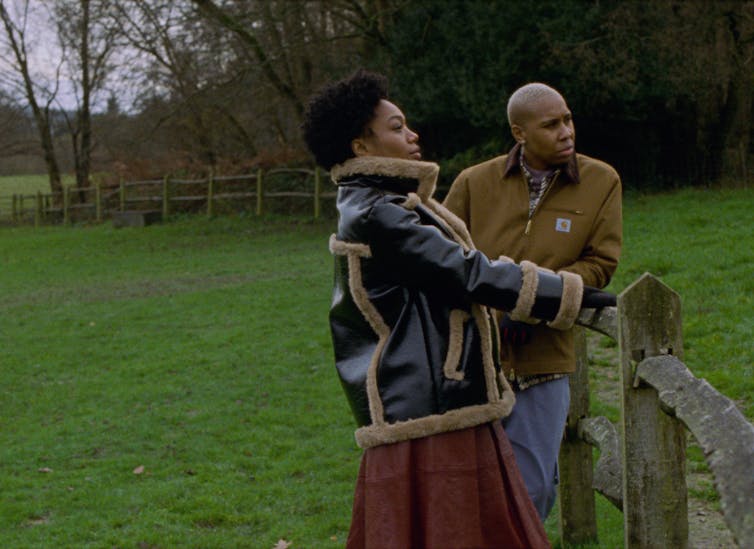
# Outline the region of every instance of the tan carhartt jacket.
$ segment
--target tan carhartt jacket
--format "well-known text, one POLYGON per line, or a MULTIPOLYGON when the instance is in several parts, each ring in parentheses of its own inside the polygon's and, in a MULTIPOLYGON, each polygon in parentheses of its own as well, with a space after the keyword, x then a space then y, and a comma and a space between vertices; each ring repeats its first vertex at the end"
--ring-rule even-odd
MULTIPOLYGON (((606 163, 577 153, 550 185, 530 218, 528 187, 519 164, 519 145, 507 155, 500 156, 462 171, 454 182, 443 204, 466 223, 476 247, 490 258, 506 256, 517 262, 527 260, 554 271, 565 270, 581 275, 585 284, 601 288, 607 285, 617 266, 622 244, 622 198, 620 178, 615 170, 606 163)), ((508 345, 501 350, 503 366, 507 373, 513 372, 517 375, 573 372, 575 368, 575 355, 572 330, 558 331, 541 324, 534 326, 531 343, 516 346, 508 345)))

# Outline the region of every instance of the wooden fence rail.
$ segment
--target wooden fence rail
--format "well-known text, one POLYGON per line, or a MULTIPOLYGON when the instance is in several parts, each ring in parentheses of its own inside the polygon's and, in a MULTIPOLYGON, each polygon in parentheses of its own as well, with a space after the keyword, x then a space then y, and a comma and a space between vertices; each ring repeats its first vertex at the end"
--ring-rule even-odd
POLYGON ((598 491, 623 512, 625 548, 688 548, 688 511, 685 478, 685 445, 687 429, 701 446, 714 477, 724 519, 740 547, 754 547, 754 428, 731 401, 702 379, 697 379, 682 362, 680 296, 647 272, 618 296, 618 306, 597 312, 584 310, 579 318, 580 325, 618 340, 621 372, 621 425, 618 429, 604 417, 590 418, 585 330, 579 330, 577 341, 577 372, 571 376, 571 404, 560 457, 559 513, 561 537, 564 545, 593 542, 597 537, 594 491, 598 491), (600 449, 600 458, 594 468, 591 449, 593 445, 600 449))
POLYGON ((260 169, 254 174, 223 176, 215 176, 212 172, 207 178, 195 179, 164 178, 138 181, 121 181, 116 188, 103 188, 99 183, 86 187, 64 186, 62 193, 39 193, 35 195, 15 194, 9 199, 10 220, 17 223, 28 221, 31 211, 36 226, 52 215, 58 215, 64 224, 70 224, 73 211, 86 211, 88 216, 99 222, 114 212, 125 212, 135 205, 154 204, 150 209, 158 209, 165 218, 172 212, 172 205, 180 203, 205 202, 207 216, 215 216, 218 200, 253 200, 255 214, 260 215, 264 214, 266 199, 295 198, 312 198, 314 218, 320 218, 322 210, 321 200, 335 197, 335 192, 322 192, 322 174, 319 168, 277 168, 268 170, 260 169), (277 175, 303 176, 312 180, 307 190, 269 190, 268 178, 277 175), (224 183, 249 181, 250 186, 248 190, 219 191, 219 187, 224 183), (204 192, 197 192, 197 186, 205 188, 204 192), (141 193, 134 194, 134 189, 139 189, 141 193), (75 196, 79 197, 78 201, 73 200, 75 196))

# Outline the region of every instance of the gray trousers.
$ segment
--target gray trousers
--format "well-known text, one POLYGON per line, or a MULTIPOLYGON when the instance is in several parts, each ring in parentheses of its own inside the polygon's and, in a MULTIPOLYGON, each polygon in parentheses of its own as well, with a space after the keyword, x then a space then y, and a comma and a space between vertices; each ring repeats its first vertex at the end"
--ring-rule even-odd
POLYGON ((513 448, 517 463, 530 496, 542 520, 547 518, 555 502, 558 479, 557 461, 570 401, 569 379, 565 377, 538 384, 516 393, 516 402, 510 415, 502 421, 504 428, 513 448))

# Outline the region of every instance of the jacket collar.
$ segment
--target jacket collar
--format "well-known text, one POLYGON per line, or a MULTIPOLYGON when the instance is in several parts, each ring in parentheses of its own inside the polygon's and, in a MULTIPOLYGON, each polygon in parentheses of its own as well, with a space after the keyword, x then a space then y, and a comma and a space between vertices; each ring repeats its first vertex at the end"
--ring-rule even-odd
MULTIPOLYGON (((521 143, 517 143, 508 154, 503 172, 503 177, 507 177, 511 173, 516 170, 521 171, 520 160, 521 143)), ((571 182, 576 183, 580 182, 578 167, 577 163, 576 154, 574 153, 570 158, 562 170, 563 177, 564 177, 571 182)))
POLYGON ((428 201, 434 193, 439 170, 439 166, 435 163, 423 161, 384 157, 369 156, 351 158, 342 163, 332 167, 330 171, 331 178, 336 184, 344 178, 355 175, 366 175, 383 176, 397 178, 418 180, 418 186, 416 193, 424 203, 428 201))

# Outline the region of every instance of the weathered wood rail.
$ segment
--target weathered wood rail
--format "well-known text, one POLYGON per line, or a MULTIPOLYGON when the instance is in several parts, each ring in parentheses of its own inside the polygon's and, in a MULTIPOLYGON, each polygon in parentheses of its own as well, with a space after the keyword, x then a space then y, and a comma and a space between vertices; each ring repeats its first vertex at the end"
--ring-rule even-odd
POLYGON ((621 418, 618 429, 604 417, 589 417, 588 366, 585 329, 577 329, 577 372, 571 376, 571 406, 560 456, 560 532, 564 546, 597 541, 594 491, 599 492, 624 513, 624 543, 626 548, 687 548, 689 543, 687 492, 685 481, 686 452, 686 429, 696 439, 713 474, 724 519, 737 543, 743 548, 754 548, 754 428, 732 402, 704 380, 696 378, 683 363, 680 299, 676 293, 647 272, 619 295, 617 308, 582 312, 578 322, 583 327, 597 331, 618 341, 620 362, 621 418), (595 467, 592 461, 592 445, 599 448, 600 456, 595 467))
POLYGON ((267 170, 258 169, 254 174, 219 176, 210 173, 208 177, 197 179, 183 179, 166 176, 160 179, 133 181, 121 181, 117 187, 104 187, 99 183, 84 187, 64 186, 62 193, 37 193, 32 195, 16 194, 11 197, 9 207, 10 219, 17 223, 33 221, 36 226, 53 218, 64 224, 70 223, 74 213, 93 221, 100 222, 112 216, 113 212, 160 210, 164 219, 181 203, 197 203, 211 218, 216 212, 218 204, 222 201, 242 201, 258 215, 263 215, 267 199, 302 198, 312 200, 312 212, 315 219, 321 216, 322 200, 335 197, 335 192, 323 192, 322 178, 323 174, 319 168, 275 168, 267 170), (302 190, 271 189, 267 178, 281 176, 306 177, 311 183, 302 190), (243 183, 232 190, 223 190, 223 186, 232 183, 243 183))

